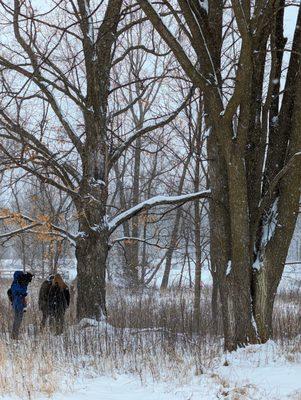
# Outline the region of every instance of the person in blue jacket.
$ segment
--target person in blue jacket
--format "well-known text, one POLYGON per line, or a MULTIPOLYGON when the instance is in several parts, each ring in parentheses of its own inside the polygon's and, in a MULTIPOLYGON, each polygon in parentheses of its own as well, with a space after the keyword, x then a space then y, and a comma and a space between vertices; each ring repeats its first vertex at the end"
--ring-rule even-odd
POLYGON ((18 339, 19 332, 23 317, 23 315, 26 310, 26 302, 27 290, 28 284, 32 281, 33 274, 29 273, 30 272, 25 273, 21 271, 17 271, 14 273, 13 282, 10 291, 10 296, 14 312, 14 319, 12 331, 12 336, 11 334, 12 339, 18 339))

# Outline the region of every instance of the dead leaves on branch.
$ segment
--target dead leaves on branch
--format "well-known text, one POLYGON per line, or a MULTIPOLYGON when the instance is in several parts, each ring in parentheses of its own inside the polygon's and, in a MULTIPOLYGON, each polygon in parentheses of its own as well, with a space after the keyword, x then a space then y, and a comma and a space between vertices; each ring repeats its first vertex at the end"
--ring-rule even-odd
POLYGON ((51 217, 45 214, 40 214, 35 217, 35 219, 30 218, 18 212, 14 212, 6 208, 2 208, 0 211, 0 221, 7 230, 12 232, 12 236, 26 232, 32 233, 36 235, 38 240, 42 242, 51 243, 54 241, 61 242, 63 239, 63 237, 59 236, 59 232, 55 228, 51 220, 51 217), (35 228, 30 229, 31 226, 35 228))

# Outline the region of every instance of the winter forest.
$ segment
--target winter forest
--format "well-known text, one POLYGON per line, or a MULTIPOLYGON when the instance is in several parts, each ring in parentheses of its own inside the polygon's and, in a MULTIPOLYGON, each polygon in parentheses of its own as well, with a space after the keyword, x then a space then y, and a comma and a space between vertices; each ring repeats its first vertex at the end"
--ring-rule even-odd
POLYGON ((264 400, 301 399, 301 11, 300 0, 0 0, 0 395, 1 399, 169 400, 264 400))

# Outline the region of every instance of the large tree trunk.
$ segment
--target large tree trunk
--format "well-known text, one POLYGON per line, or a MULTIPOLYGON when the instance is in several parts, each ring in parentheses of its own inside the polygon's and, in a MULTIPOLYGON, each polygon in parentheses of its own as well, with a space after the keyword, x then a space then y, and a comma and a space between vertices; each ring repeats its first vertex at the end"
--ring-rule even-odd
POLYGON ((199 201, 196 201, 194 205, 195 214, 194 216, 195 250, 195 269, 194 292, 194 300, 193 315, 193 319, 194 331, 198 333, 200 328, 201 304, 201 271, 202 267, 201 256, 201 232, 200 213, 201 213, 199 201))
MULTIPOLYGON (((81 189, 82 193, 79 201, 75 201, 77 212, 79 216, 79 231, 76 242, 77 274, 78 300, 77 298, 77 317, 79 320, 83 318, 92 318, 100 321, 102 315, 106 316, 106 264, 109 246, 108 245, 109 233, 106 212, 106 207, 108 194, 107 192, 106 177, 103 170, 96 175, 97 171, 94 169, 94 177, 83 181, 81 189)), ((92 165, 99 165, 90 158, 92 165)), ((97 154, 97 160, 102 159, 97 154)))
POLYGON ((246 178, 243 160, 240 156, 240 150, 233 145, 231 161, 227 166, 222 157, 217 157, 219 146, 213 130, 208 140, 209 174, 212 193, 212 199, 210 203, 211 254, 211 261, 218 284, 220 296, 225 342, 225 349, 232 350, 247 343, 256 341, 256 333, 252 323, 252 300, 250 283, 252 261, 250 253, 250 240, 246 178))
MULTIPOLYGON (((253 310, 261 342, 266 342, 272 335, 272 319, 274 300, 283 271, 288 251, 295 227, 299 209, 301 182, 301 158, 300 154, 301 146, 301 62, 300 50, 301 46, 301 9, 300 7, 295 33, 284 97, 282 103, 279 127, 273 141, 276 141, 268 158, 268 175, 265 186, 270 199, 269 207, 265 208, 264 213, 267 217, 261 219, 259 238, 257 236, 257 258, 253 275, 253 284, 252 288, 253 298, 253 310), (273 185, 273 180, 277 181, 273 185)), ((280 39, 282 40, 282 27, 280 23, 280 39)))
MULTIPOLYGON (((208 168, 209 176, 209 184, 212 192, 212 196, 209 202, 210 241, 210 252, 211 268, 214 272, 220 296, 225 344, 225 348, 229 350, 233 348, 234 334, 233 323, 231 323, 228 296, 229 289, 226 277, 227 267, 231 259, 230 218, 229 211, 228 188, 227 168, 223 157, 220 157, 221 153, 221 149, 217 139, 215 130, 211 128, 211 132, 208 138, 207 145, 207 150, 209 162, 208 168)), ((213 314, 216 311, 212 310, 213 314)))
POLYGON ((108 251, 108 238, 105 231, 94 234, 90 233, 87 237, 78 238, 76 245, 77 270, 78 276, 77 284, 78 292, 77 313, 77 317, 80 321, 83 318, 90 318, 100 320, 102 315, 106 316, 106 263, 108 251))
POLYGON ((297 207, 300 197, 301 170, 298 159, 301 148, 300 137, 301 98, 300 93, 301 7, 299 12, 280 111, 279 99, 283 48, 285 41, 283 37, 283 0, 258 5, 253 14, 250 2, 232 2, 234 17, 233 31, 238 30, 241 44, 238 57, 232 64, 235 75, 233 92, 230 96, 221 84, 220 67, 224 3, 220 0, 211 0, 207 11, 200 3, 179 1, 178 5, 188 28, 187 39, 197 54, 199 63, 196 69, 189 55, 164 24, 148 0, 139 0, 138 2, 163 39, 168 45, 189 78, 204 94, 207 127, 213 127, 208 139, 209 176, 212 195, 210 203, 211 259, 212 267, 218 278, 224 325, 225 347, 229 350, 260 340, 265 341, 271 334, 272 310, 276 291, 281 275, 296 219, 297 207), (277 222, 273 239, 264 240, 265 217, 277 197, 279 198, 277 222), (272 58, 268 92, 264 95, 264 73, 268 66, 266 54, 269 38, 272 49, 272 58), (254 258, 259 260, 261 266, 258 272, 252 272, 254 258), (225 106, 224 96, 229 99, 225 106), (277 254, 276 259, 271 256, 277 254))
POLYGON ((294 231, 298 214, 299 208, 301 185, 301 155, 295 156, 301 150, 301 84, 300 80, 301 74, 301 69, 299 69, 299 75, 297 82, 295 105, 292 122, 290 149, 287 159, 295 161, 289 167, 286 173, 286 178, 280 182, 279 189, 279 197, 274 201, 271 212, 273 212, 272 219, 270 223, 271 234, 261 252, 258 256, 257 268, 254 272, 253 294, 254 298, 254 316, 257 323, 260 338, 262 342, 268 341, 272 334, 272 317, 274 300, 283 271, 289 247, 294 231))
POLYGON ((250 253, 250 242, 249 219, 247 188, 244 161, 241 156, 241 150, 237 148, 232 151, 231 165, 229 167, 229 202, 231 213, 231 229, 232 257, 231 272, 228 274, 231 282, 231 291, 230 295, 234 305, 234 312, 231 317, 235 319, 235 342, 238 346, 242 346, 250 342, 256 342, 256 336, 254 328, 252 324, 252 303, 250 283, 251 283, 251 269, 252 261, 250 253))
POLYGON ((81 29, 84 37, 83 44, 87 88, 86 101, 87 108, 83 112, 86 138, 82 152, 82 164, 83 174, 78 193, 79 197, 73 196, 79 220, 79 233, 76 245, 77 268, 78 276, 77 282, 78 288, 77 315, 78 319, 85 318, 94 318, 99 320, 102 314, 106 315, 105 288, 106 263, 108 251, 108 231, 106 209, 108 196, 109 144, 107 138, 107 122, 108 101, 110 86, 110 73, 112 65, 112 56, 116 39, 115 35, 120 18, 120 12, 122 4, 122 0, 111 0, 107 5, 103 21, 100 25, 95 43, 91 40, 88 2, 78 0, 78 5, 81 17, 81 29))

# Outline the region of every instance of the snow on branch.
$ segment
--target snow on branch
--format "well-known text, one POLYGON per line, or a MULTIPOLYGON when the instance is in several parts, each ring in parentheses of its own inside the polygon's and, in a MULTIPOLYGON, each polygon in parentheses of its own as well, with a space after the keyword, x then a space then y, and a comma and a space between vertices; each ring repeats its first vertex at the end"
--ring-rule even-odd
POLYGON ((139 242, 165 250, 166 250, 166 246, 161 246, 157 241, 156 243, 143 238, 137 237, 129 237, 125 236, 113 240, 110 245, 111 247, 115 245, 116 243, 120 243, 119 244, 123 242, 126 244, 126 243, 139 242))
POLYGON ((167 196, 159 195, 142 202, 135 206, 119 214, 109 222, 109 232, 110 234, 115 231, 118 226, 122 224, 129 219, 130 219, 137 215, 143 211, 147 210, 154 207, 159 206, 178 204, 183 204, 187 202, 202 198, 208 198, 211 194, 211 190, 206 190, 204 191, 176 196, 167 196))
POLYGON ((206 12, 207 14, 209 10, 209 7, 208 0, 200 0, 199 3, 200 7, 204 9, 206 12))

